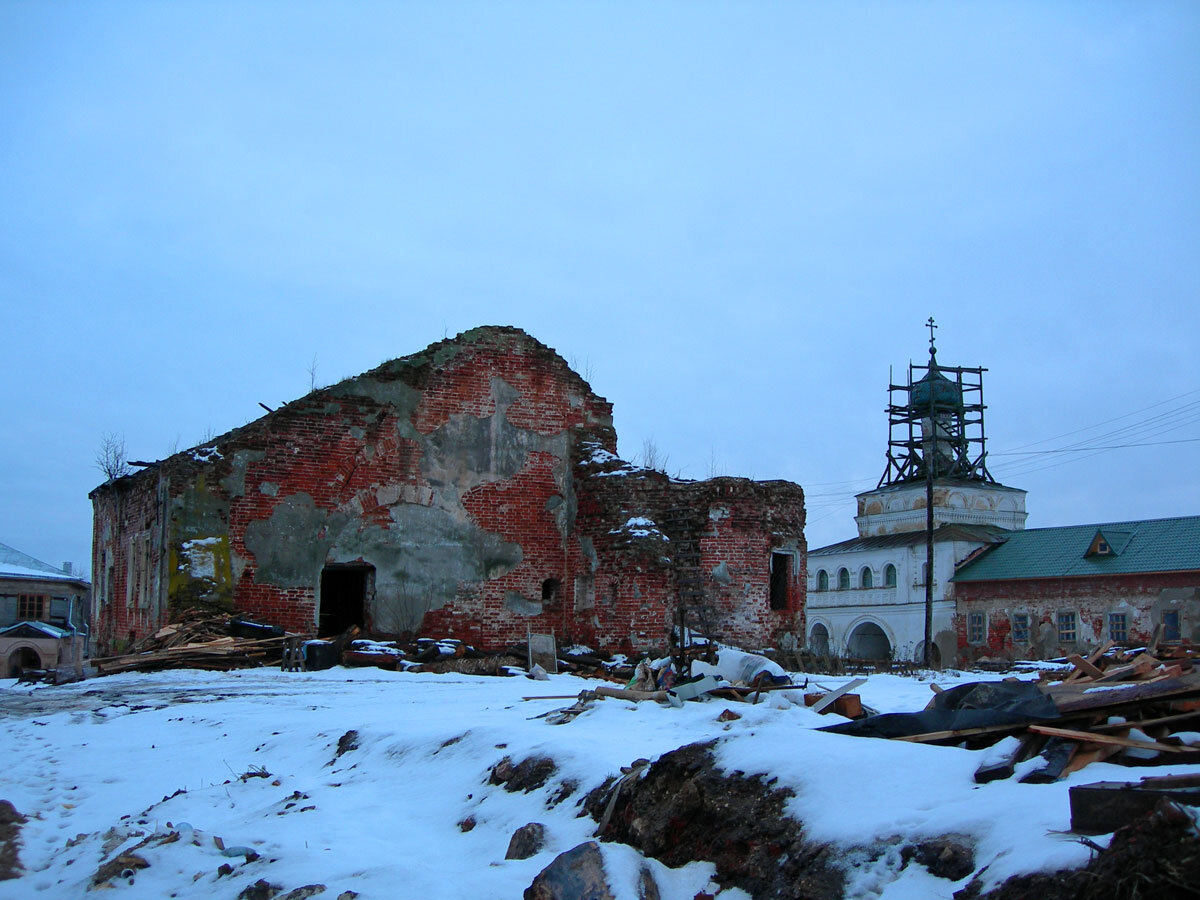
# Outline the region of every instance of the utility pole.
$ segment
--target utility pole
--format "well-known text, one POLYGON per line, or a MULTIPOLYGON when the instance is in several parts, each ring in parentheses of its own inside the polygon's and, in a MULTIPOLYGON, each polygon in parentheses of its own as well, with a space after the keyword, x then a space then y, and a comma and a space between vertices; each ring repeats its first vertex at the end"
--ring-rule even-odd
POLYGON ((933 531, 934 527, 933 500, 934 472, 937 456, 937 425, 935 415, 935 397, 936 393, 935 374, 934 321, 931 316, 927 322, 930 332, 930 362, 927 376, 929 383, 929 403, 930 441, 927 446, 925 463, 926 499, 926 553, 924 631, 924 647, 923 662, 926 667, 933 667, 932 640, 934 553, 933 531))

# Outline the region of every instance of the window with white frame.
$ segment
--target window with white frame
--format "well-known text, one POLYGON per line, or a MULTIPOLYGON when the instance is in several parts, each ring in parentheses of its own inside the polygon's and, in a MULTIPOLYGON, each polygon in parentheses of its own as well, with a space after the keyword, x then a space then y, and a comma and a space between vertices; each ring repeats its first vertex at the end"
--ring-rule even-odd
POLYGON ((850 572, 844 567, 838 570, 838 590, 850 590, 850 572))
POLYGON ((1058 632, 1058 640, 1060 645, 1074 644, 1077 639, 1077 619, 1075 611, 1060 611, 1057 616, 1058 632))
POLYGON ((968 612, 967 631, 968 642, 972 644, 982 644, 986 636, 986 618, 984 612, 968 612))
POLYGON ((889 563, 884 570, 884 583, 885 587, 895 587, 897 583, 897 574, 895 565, 889 563))
POLYGON ((817 572, 817 578, 816 591, 829 591, 829 573, 822 569, 817 572))
POLYGON ((860 588, 871 588, 874 586, 873 581, 873 573, 870 567, 863 567, 860 573, 860 588))

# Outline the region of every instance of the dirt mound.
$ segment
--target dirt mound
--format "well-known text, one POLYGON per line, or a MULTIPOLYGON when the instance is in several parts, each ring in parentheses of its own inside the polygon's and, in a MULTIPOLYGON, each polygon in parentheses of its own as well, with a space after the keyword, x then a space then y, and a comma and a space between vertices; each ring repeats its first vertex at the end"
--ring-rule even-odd
POLYGON ((19 813, 9 801, 0 799, 0 881, 19 877, 22 871, 19 860, 19 839, 21 826, 27 821, 25 816, 19 813))
POLYGON ((803 898, 807 900, 838 900, 843 896, 844 874, 835 866, 836 852, 826 845, 807 842, 802 824, 783 813, 790 790, 773 788, 760 777, 721 773, 716 767, 710 742, 685 746, 658 758, 640 779, 633 775, 621 781, 614 802, 610 790, 598 789, 584 798, 585 809, 599 822, 605 822, 600 839, 624 842, 674 868, 699 859, 716 863, 718 881, 725 886, 736 886, 756 897, 803 898))
POLYGON ((1109 900, 1178 900, 1185 897, 1200 897, 1200 838, 1194 813, 1164 800, 1148 815, 1117 831, 1108 847, 1097 854, 1087 866, 1081 869, 1013 877, 986 894, 980 893, 979 881, 974 881, 955 895, 956 900, 1109 900))

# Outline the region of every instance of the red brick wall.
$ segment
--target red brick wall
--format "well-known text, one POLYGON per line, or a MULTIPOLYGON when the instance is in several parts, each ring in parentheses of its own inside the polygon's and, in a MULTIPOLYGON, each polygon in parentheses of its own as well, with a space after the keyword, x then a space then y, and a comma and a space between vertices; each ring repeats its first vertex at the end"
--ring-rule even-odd
POLYGON ((117 596, 124 596, 122 542, 140 521, 151 519, 162 536, 157 565, 169 569, 152 609, 130 610, 106 601, 98 619, 109 636, 140 636, 164 623, 168 604, 203 602, 228 605, 249 616, 305 633, 315 630, 321 567, 362 547, 359 558, 376 566, 376 605, 368 607, 368 628, 399 575, 387 567, 410 534, 401 515, 422 508, 453 534, 441 558, 432 550, 421 559, 433 573, 426 588, 433 607, 413 627, 426 635, 459 637, 478 646, 497 647, 524 639, 527 630, 556 633, 562 640, 625 648, 662 646, 677 591, 669 541, 631 540, 619 528, 633 514, 660 520, 672 508, 700 510, 702 563, 712 603, 732 640, 765 646, 786 630, 803 635, 804 584, 803 495, 797 485, 725 479, 696 483, 676 483, 657 472, 605 477, 591 461, 594 450, 616 453, 610 403, 595 395, 557 354, 515 329, 480 329, 302 398, 199 449, 178 454, 150 470, 94 491, 96 534, 113 533, 117 596), (771 611, 768 604, 770 551, 785 546, 796 553, 786 610, 771 611), (443 585, 459 555, 511 554, 488 577, 467 576, 443 585), (213 544, 216 575, 201 578, 189 569, 188 541, 213 544), (549 578, 562 582, 555 601, 535 611, 549 578), (708 577, 720 563, 730 573, 727 585, 708 577))

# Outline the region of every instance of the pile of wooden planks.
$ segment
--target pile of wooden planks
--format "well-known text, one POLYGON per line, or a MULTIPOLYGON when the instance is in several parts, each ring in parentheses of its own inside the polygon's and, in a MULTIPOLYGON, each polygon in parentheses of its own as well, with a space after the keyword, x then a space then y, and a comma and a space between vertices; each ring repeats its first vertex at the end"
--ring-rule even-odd
POLYGON ((1114 650, 1109 643, 1088 657, 1071 656, 1072 670, 1060 681, 1040 686, 1053 702, 1059 717, 1046 720, 898 737, 910 742, 985 746, 1012 734, 1020 743, 1005 756, 991 759, 979 767, 975 777, 979 783, 1012 776, 1017 765, 1040 756, 1041 766, 1026 766, 1022 782, 1052 782, 1097 761, 1142 766, 1200 762, 1200 743, 1190 740, 1200 728, 1200 673, 1196 666, 1197 653, 1193 648, 1179 646, 1152 652, 1152 647, 1131 651, 1114 650), (1189 740, 1175 736, 1187 732, 1189 740))
POLYGON ((279 661, 286 635, 257 638, 237 637, 231 634, 237 620, 228 615, 192 609, 182 611, 175 621, 134 643, 125 654, 88 660, 100 676, 128 671, 153 671, 172 668, 186 668, 223 671, 260 666, 279 661))

